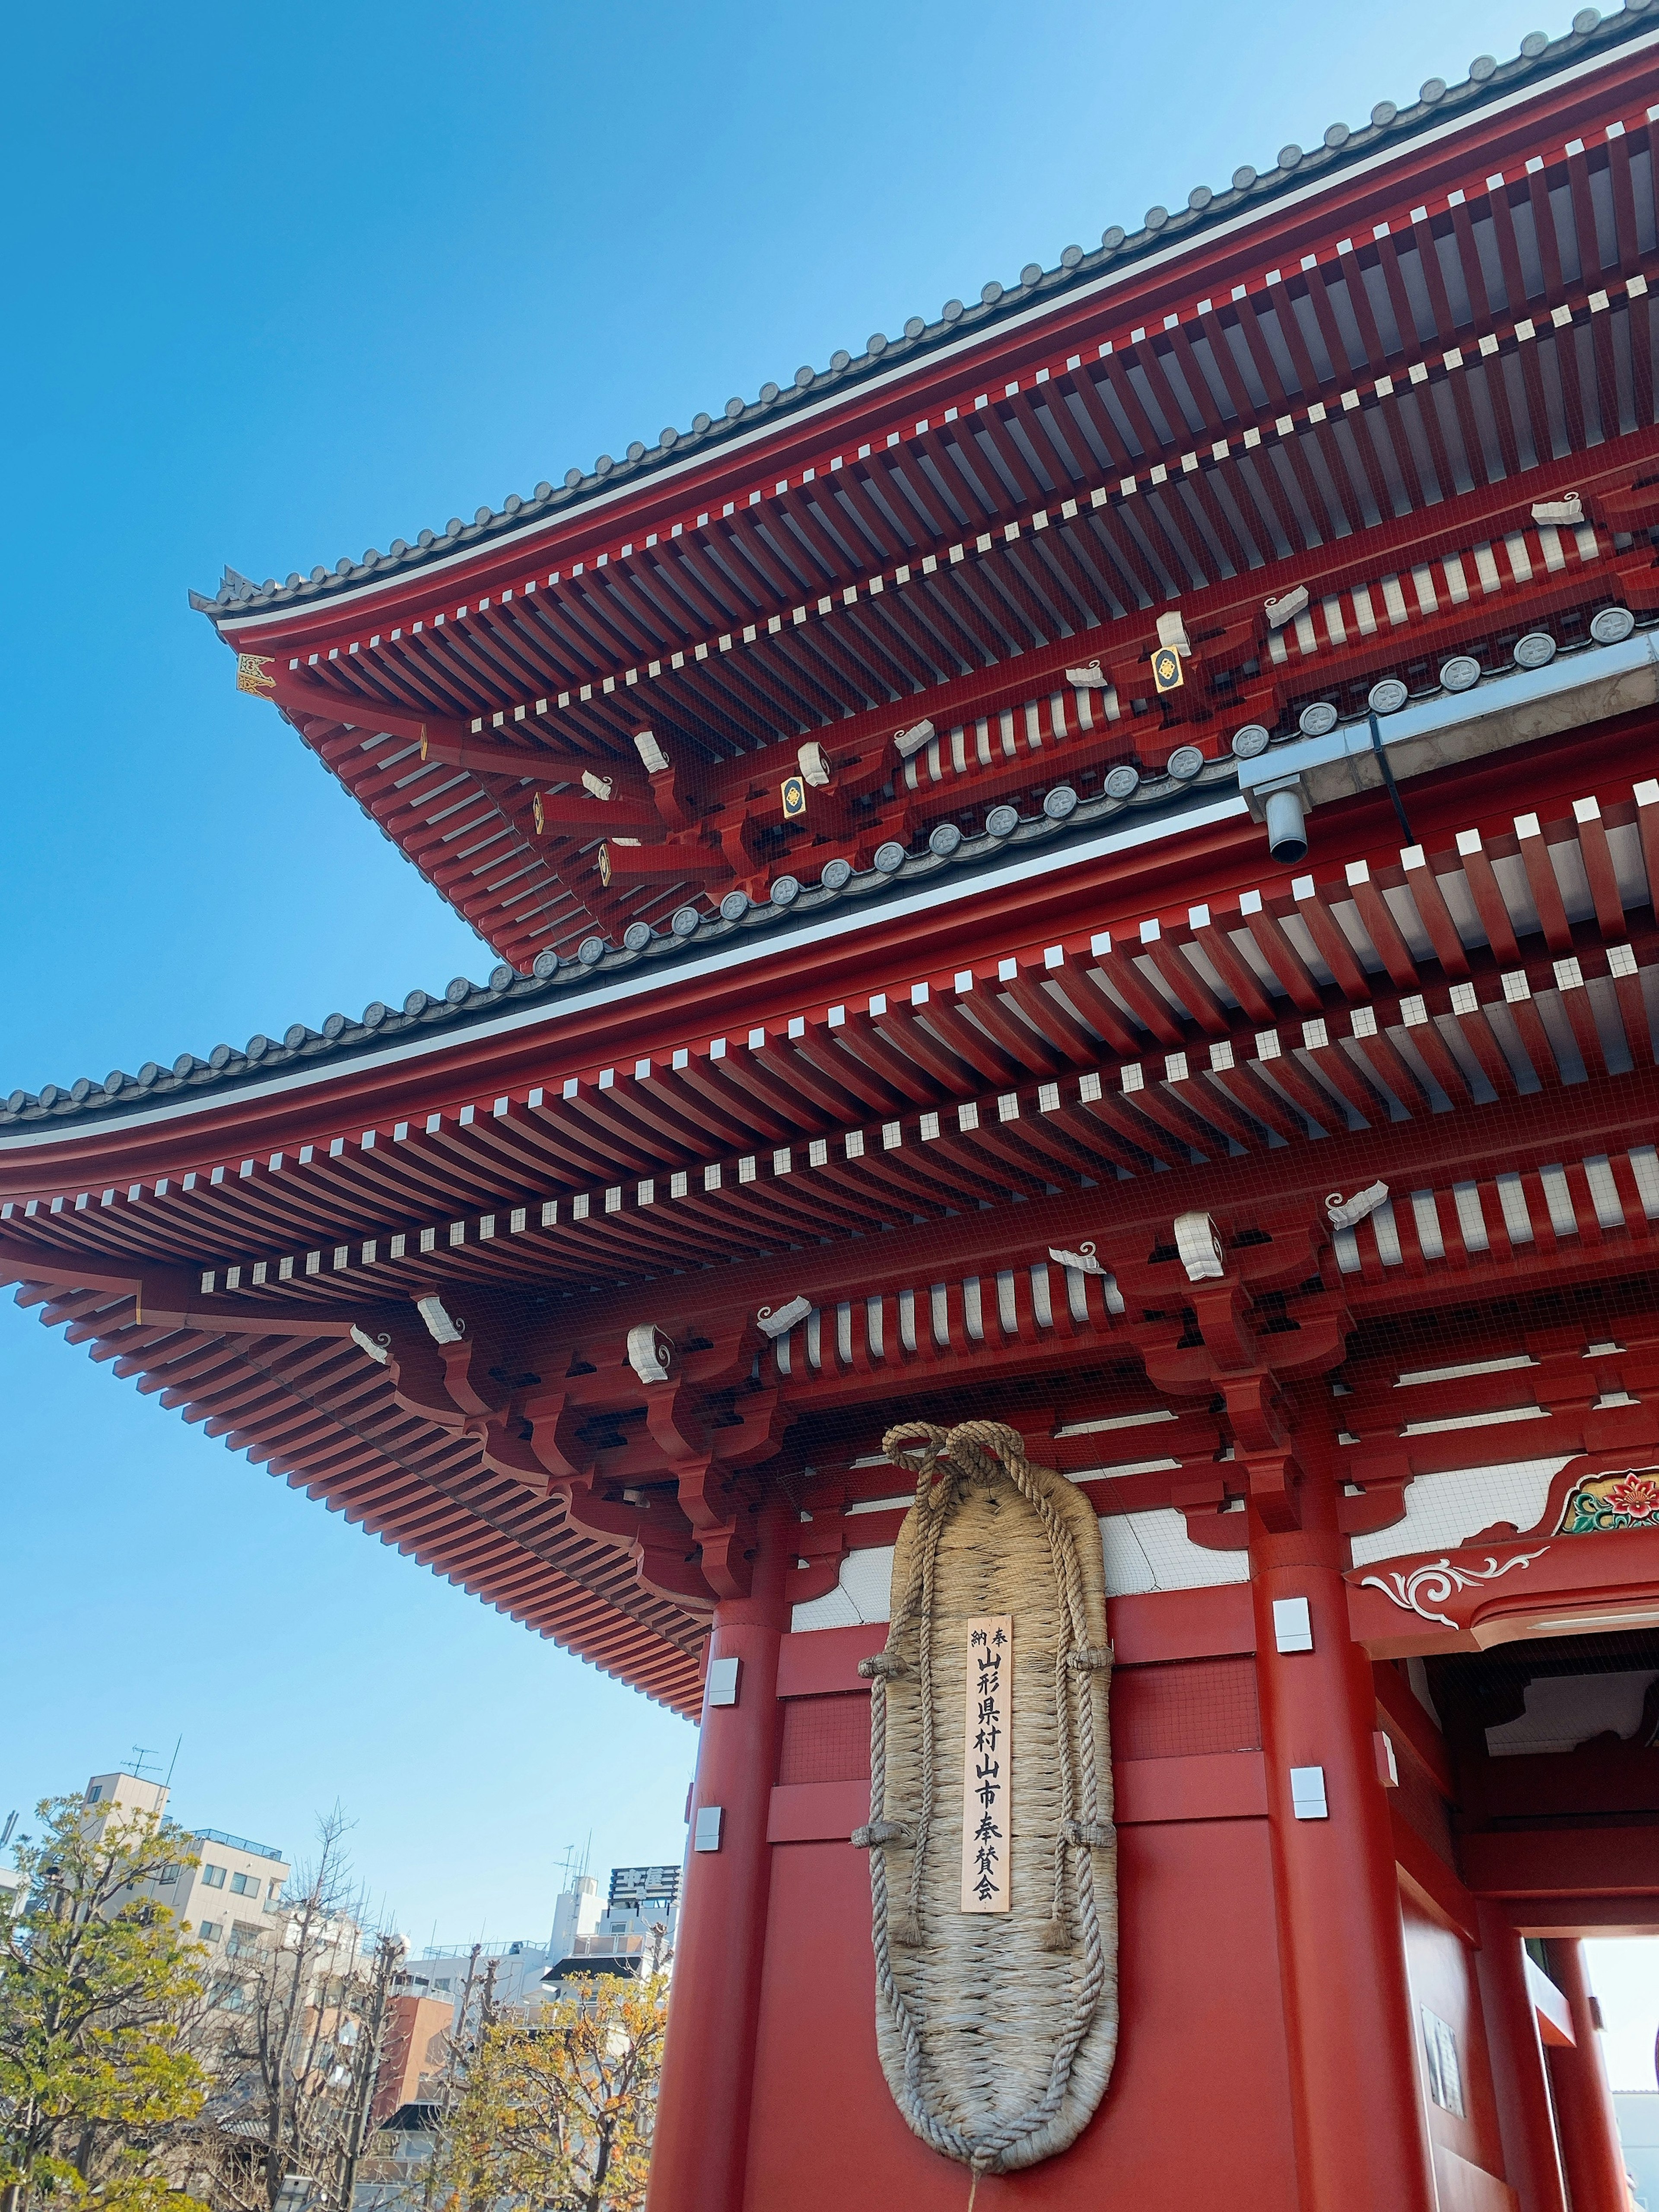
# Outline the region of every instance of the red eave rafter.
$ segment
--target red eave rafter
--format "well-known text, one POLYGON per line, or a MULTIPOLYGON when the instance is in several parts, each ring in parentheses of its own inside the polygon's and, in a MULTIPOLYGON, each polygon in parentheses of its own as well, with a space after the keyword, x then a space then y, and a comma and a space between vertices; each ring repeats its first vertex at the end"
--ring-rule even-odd
MULTIPOLYGON (((1046 1309, 1024 1264, 1054 1242, 1070 1243, 1083 1210, 1100 1211, 1101 1249, 1109 1261, 1116 1220, 1131 1261, 1146 1250, 1146 1224, 1182 1203, 1227 1205, 1243 1191, 1226 1152, 1192 1158, 1205 1127, 1240 1137, 1259 1164, 1263 1115, 1279 1114, 1288 1147, 1273 1152, 1274 1206, 1305 1212, 1340 1152, 1340 1180, 1363 1182, 1370 1173, 1399 1176, 1402 1145, 1412 1152, 1407 1177, 1437 1194, 1438 1249, 1432 1249, 1415 1201, 1395 1211, 1394 1246, 1367 1224, 1347 1257, 1327 1255, 1332 1283, 1357 1316, 1379 1318, 1440 1302, 1511 1297, 1532 1289, 1640 1278, 1659 1260, 1637 1152, 1649 1131, 1638 1086, 1607 1058, 1613 1030, 1622 1029, 1623 1051, 1638 1066, 1652 1064, 1640 969, 1654 964, 1651 884, 1659 864, 1659 804, 1632 805, 1598 775, 1599 806, 1589 805, 1571 757, 1540 758, 1525 794, 1542 810, 1538 835, 1509 823, 1513 763, 1489 763, 1412 787, 1424 823, 1427 872, 1352 826, 1377 817, 1369 801, 1343 816, 1337 850, 1370 854, 1315 890, 1270 879, 1253 908, 1244 899, 1223 912, 1219 884, 1240 879, 1260 850, 1253 831, 1222 829, 1184 842, 1185 882, 1172 882, 1170 852, 1141 858, 1138 874, 1118 885, 1109 948, 1073 934, 1056 964, 1016 960, 1006 978, 995 942, 1012 936, 1020 902, 988 886, 981 1015, 975 994, 947 995, 946 978, 895 938, 870 969, 871 948, 850 958, 890 1010, 835 1031, 816 1002, 799 1017, 787 1012, 790 984, 814 974, 810 946, 769 962, 763 1007, 756 972, 725 987, 762 1014, 774 1045, 795 1055, 782 1093, 796 1129, 830 1124, 841 1081, 854 1081, 854 1064, 840 1058, 850 1029, 868 1056, 860 1060, 869 1081, 926 1061, 906 1051, 930 1036, 946 1079, 933 1095, 978 1099, 978 1123, 932 1138, 917 1130, 914 1098, 899 1109, 904 1142, 892 1153, 864 1121, 865 1144, 856 1157, 839 1128, 822 1162, 747 1183, 728 1171, 719 1189, 691 1192, 678 1205, 702 1248, 748 1222, 748 1249, 773 1239, 752 1210, 779 1203, 797 1209, 810 1258, 741 1261, 716 1285, 686 1276, 678 1293, 713 1318, 733 1299, 775 1298, 787 1267, 826 1309, 816 1359, 798 1331, 777 1374, 795 1409, 866 1420, 892 1385, 908 1285, 946 1281, 946 1338, 920 1337, 904 1387, 941 1389, 1019 1373, 1067 1373, 1080 1358, 1133 1358, 1094 1286, 1083 1285, 1085 1319, 1051 1282, 1046 1309), (1540 1087, 1530 1095, 1525 1153, 1509 1146, 1531 1233, 1522 1237, 1515 1198, 1484 1160, 1474 1178, 1485 1242, 1477 1245, 1469 1210, 1470 1147, 1488 1151, 1474 1098, 1480 1069, 1502 1099, 1516 1089, 1515 1064, 1481 1029, 1495 1008, 1516 1023, 1540 1087), (1057 1003, 1021 995, 1060 977, 1105 1020, 1103 988, 1116 988, 1115 1013, 1139 1055, 1139 1085, 1125 1079, 1127 1054, 1103 1052, 1057 1003), (1532 1000, 1495 988, 1497 966, 1525 975, 1534 999, 1553 990, 1589 1080, 1573 1088, 1543 1032, 1524 1027, 1532 1000), (1224 960, 1211 959, 1222 988, 1198 988, 1219 926, 1232 941, 1232 975, 1255 977, 1276 1048, 1245 1047, 1224 960), (1201 1064, 1157 1073, 1160 1051, 1233 1044, 1242 1095, 1224 1087, 1194 1116, 1188 1096, 1201 1064), (821 1249, 813 1224, 843 1226, 932 1208, 909 1192, 951 1190, 955 1217, 821 1249), (1099 1186, 1112 1203, 1070 1189, 1068 1162, 1111 1157, 1115 1144, 1139 1166, 1162 1152, 1170 1173, 1099 1186), (1395 1057, 1374 1064, 1384 1084, 1398 1079, 1419 1128, 1380 1118, 1373 1078, 1360 1063, 1373 1049, 1395 1057), (1466 944, 1451 918, 1447 884, 1461 873, 1498 958, 1472 937, 1466 944), (1480 863, 1520 862, 1531 911, 1506 877, 1509 941, 1480 863), (1000 1100, 986 1095, 985 1055, 1013 1051, 1012 1119, 1003 1119, 1000 1100), (1423 1077, 1395 1065, 1407 1043, 1455 1110, 1425 1118, 1417 1109, 1423 1077), (828 1353, 830 1304, 848 1300, 856 1318, 849 1361, 828 1353), (1011 1240, 1006 1203, 983 1216, 972 1202, 975 1184, 1003 1196, 1024 1188, 1019 1235, 1011 1240), (1594 913, 1575 921, 1563 899, 1574 870, 1553 852, 1571 847, 1594 913), (964 1337, 966 1285, 957 1279, 978 1270, 983 1335, 964 1337), (1354 1022, 1346 1054, 1334 1043, 1340 1010, 1378 1010, 1373 1029, 1354 1022), (1573 1225, 1534 1157, 1559 1156, 1573 1225), (902 981, 921 968, 942 1004, 911 1005, 902 981), (1154 893, 1150 933, 1135 921, 1137 889, 1154 893), (1605 947, 1632 949, 1634 975, 1607 958, 1605 947), (1376 1126, 1358 1131, 1346 1110, 1356 1100, 1376 1126), (1612 991, 1594 1019, 1584 985, 1612 991), (1107 1079, 1085 1100, 1077 1070, 1107 1079), (1207 890, 1209 908, 1185 910, 1179 901, 1207 890), (1012 1262, 1006 1295, 986 1286, 1012 1262), (1160 976, 1188 1005, 1159 1000, 1160 976), (814 1106, 812 1085, 824 1079, 828 1104, 814 1106), (1309 1141, 1310 1125, 1323 1121, 1325 1141, 1309 1141), (1480 823, 1480 846, 1471 848, 1467 825, 1480 823), (1602 1161, 1577 1158, 1593 1140, 1602 1161)), ((106 1208, 91 1194, 5 1225, 36 1241, 58 1288, 13 1264, 27 1301, 236 1448, 580 1654, 686 1711, 696 1686, 686 1636, 640 1594, 613 1553, 588 1567, 550 1519, 556 1508, 467 1469, 471 1445, 384 1403, 378 1374, 339 1339, 307 1342, 246 1334, 261 1326, 252 1312, 238 1332, 228 1317, 156 1330, 112 1290, 91 1292, 68 1278, 98 1266, 87 1243, 106 1223, 133 1225, 175 1261, 205 1258, 203 1237, 229 1238, 253 1218, 272 1231, 292 1219, 289 1184, 269 1167, 106 1208)), ((470 1061, 503 1078, 507 1115, 480 1111, 469 1124, 446 1116, 403 1153, 328 1145, 293 1186, 326 1211, 437 1197, 463 1215, 490 1175, 538 1171, 537 1145, 549 1136, 585 1170, 620 1140, 661 1152, 652 1116, 696 1118, 668 1081, 634 1079, 645 1117, 618 1123, 612 1091, 580 1079, 571 1097, 532 1112, 514 1097, 499 1042, 441 1054, 439 1066, 421 1072, 427 1091, 455 1096, 455 1076, 470 1061)), ((669 1297, 658 1218, 628 1204, 614 1222, 594 1192, 581 1240, 617 1239, 600 1265, 613 1282, 620 1273, 656 1276, 659 1303, 669 1297)), ((479 1241, 475 1218, 458 1244, 440 1238, 424 1267, 465 1299, 471 1286, 521 1279, 479 1241)), ((406 1271, 349 1268, 289 1291, 297 1318, 307 1299, 408 1297, 406 1271)), ((188 1154, 188 1133, 137 1133, 100 1164, 128 1177, 158 1145, 188 1154)), ((1568 1389, 1549 1411, 1569 1449, 1589 1418, 1589 1401, 1568 1389)), ((229 1150, 253 1148, 247 1111, 233 1102, 214 1114, 229 1150)), ((552 1238, 531 1231, 534 1280, 558 1273, 563 1219, 552 1238)), ((638 1291, 590 1297, 582 1325, 604 1328, 638 1291)), ((346 1100, 367 1079, 346 1069, 329 1087, 331 1110, 354 1120, 346 1100)), ((1164 1501, 1172 1477, 1133 1477, 1139 1506, 1164 1501)), ((1431 1471, 1442 1447, 1412 1443, 1407 1473, 1431 1471)), ((216 1279, 201 1303, 222 1312, 233 1304, 216 1279)), ((1607 738, 1562 754, 1607 761, 1607 738)), ((659 1052, 669 1005, 647 1009, 659 1052)), ((268 1134, 293 1108, 257 1109, 268 1134)))
MULTIPOLYGON (((1485 771, 1493 811, 1455 815, 1421 854, 1378 854, 1316 895, 1313 878, 1223 894, 1246 834, 1211 832, 1202 905, 1173 908, 1137 919, 1133 884, 1118 888, 1110 932, 1074 924, 1044 945, 1012 908, 941 933, 942 974, 919 945, 890 945, 889 964, 823 975, 809 951, 726 987, 751 1018, 737 1036, 680 1047, 659 1008, 634 1041, 607 1036, 617 1063, 595 1066, 569 1046, 552 1073, 533 1042, 446 1052, 437 1068, 410 1069, 406 1124, 378 1079, 356 1127, 350 1067, 296 1119, 264 1109, 261 1135, 216 1116, 228 1162, 155 1172, 155 1138, 134 1139, 134 1155, 101 1194, 80 1146, 64 1152, 93 1188, 56 1194, 3 1173, 7 1238, 69 1247, 107 1272, 123 1253, 138 1278, 161 1263, 240 1270, 229 1289, 306 1303, 400 1297, 429 1266, 483 1280, 532 1271, 549 1281, 696 1264, 712 1253, 820 1232, 825 1206, 844 1229, 899 1208, 921 1218, 1012 1186, 1036 1196, 1103 1154, 1130 1170, 1259 1151, 1267 1129, 1302 1142, 1304 1122, 1333 1136, 1440 1095, 1455 1105, 1522 1097, 1544 1143, 1558 1092, 1570 1117, 1578 1061, 1593 1079, 1652 1060, 1640 975, 1659 958, 1648 884, 1659 855, 1659 808, 1598 780, 1600 799, 1576 791, 1570 813, 1508 821, 1503 769, 1485 771), (846 999, 790 1009, 787 968, 846 999), (1532 908, 1508 903, 1492 869, 1519 864, 1532 908), (1558 884, 1587 884, 1594 913, 1571 921, 1558 884), (1480 916, 1490 945, 1461 935, 1448 902, 1480 916), (488 1077, 482 1098, 455 1089, 488 1077)), ((160 1139, 168 1161, 201 1163, 200 1138, 160 1139)), ((191 1282, 144 1291, 149 1306, 198 1296, 191 1282)), ((1433 1114, 1413 1144, 1432 1146, 1433 1114)))

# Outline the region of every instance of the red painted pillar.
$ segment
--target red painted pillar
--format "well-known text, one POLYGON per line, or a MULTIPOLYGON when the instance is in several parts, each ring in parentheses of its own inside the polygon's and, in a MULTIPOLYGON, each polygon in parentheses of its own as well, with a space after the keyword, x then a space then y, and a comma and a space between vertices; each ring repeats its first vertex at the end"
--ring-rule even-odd
POLYGON ((1519 2198, 1520 2212, 1566 2212, 1566 2199, 1546 2069, 1545 2054, 1528 1982, 1522 1940, 1501 1907, 1483 1900, 1477 1905, 1480 1947, 1476 1961, 1507 2179, 1519 2198))
MULTIPOLYGON (((1389 1816, 1375 1759, 1376 1705, 1369 1658, 1351 1639, 1344 1581, 1346 1545, 1337 1529, 1332 1479, 1309 1475, 1297 1490, 1303 1527, 1281 1533, 1266 1528, 1252 1505, 1250 1545, 1260 1691, 1301 2205, 1310 2212, 1434 2212, 1430 2154, 1413 2059, 1413 2037, 1389 1816), (1274 1600, 1306 1601, 1312 1650, 1279 1650, 1274 1600), (1327 1817, 1298 1817, 1291 1777, 1293 1770, 1320 1770, 1327 1817)), ((1302 1809, 1311 1809, 1315 1776, 1302 1776, 1302 1809)))
POLYGON ((1551 2046, 1547 2057, 1572 2212, 1628 2212, 1629 2197, 1625 2183, 1625 2164, 1599 2041, 1581 1943, 1577 1940, 1551 1940, 1548 1948, 1551 1976, 1569 2002, 1576 2045, 1551 2046))
POLYGON ((783 1594, 791 1515, 778 1505, 760 1516, 751 1596, 716 1607, 709 1662, 733 1658, 740 1662, 736 1705, 704 1707, 692 1804, 693 1848, 689 1857, 647 2200, 648 2212, 740 2212, 770 1873, 767 1827, 777 1755, 779 1652, 790 1613, 783 1594), (720 1808, 719 1849, 696 1849, 698 1812, 720 1808))

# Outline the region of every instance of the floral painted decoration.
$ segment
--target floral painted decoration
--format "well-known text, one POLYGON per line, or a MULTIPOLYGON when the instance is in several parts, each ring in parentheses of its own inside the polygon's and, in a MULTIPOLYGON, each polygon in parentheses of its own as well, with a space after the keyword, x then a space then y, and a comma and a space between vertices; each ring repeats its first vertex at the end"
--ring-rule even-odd
POLYGON ((1659 1472, 1621 1474, 1582 1482, 1569 1494, 1560 1526, 1560 1534, 1605 1533, 1659 1524, 1659 1472))

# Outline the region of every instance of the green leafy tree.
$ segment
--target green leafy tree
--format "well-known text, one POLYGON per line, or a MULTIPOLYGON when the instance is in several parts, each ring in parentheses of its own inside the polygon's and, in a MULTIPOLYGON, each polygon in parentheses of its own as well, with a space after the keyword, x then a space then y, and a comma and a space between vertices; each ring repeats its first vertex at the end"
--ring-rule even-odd
POLYGON ((592 1991, 544 2008, 528 2021, 500 2021, 485 2029, 436 2152, 431 2199, 438 2212, 480 2212, 505 2203, 537 2207, 539 2212, 636 2212, 644 2204, 667 2012, 667 1977, 659 1972, 639 1981, 599 1978, 592 1991))
POLYGON ((63 1798, 40 1804, 41 1836, 15 1849, 21 1884, 15 1893, 0 1893, 0 2212, 45 2212, 47 2205, 96 2208, 96 2212, 155 2212, 186 2195, 178 2181, 181 2144, 204 2098, 204 2075, 189 2045, 202 1989, 199 1947, 191 1943, 167 1909, 143 1893, 169 1866, 186 1863, 191 1838, 159 1817, 63 1798))

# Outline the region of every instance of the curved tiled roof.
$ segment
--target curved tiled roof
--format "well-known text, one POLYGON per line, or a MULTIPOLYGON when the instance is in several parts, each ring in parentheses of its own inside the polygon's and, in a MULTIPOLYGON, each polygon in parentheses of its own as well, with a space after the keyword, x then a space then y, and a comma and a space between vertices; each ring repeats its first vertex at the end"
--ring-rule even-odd
MULTIPOLYGON (((127 1108, 138 1097, 165 1100, 223 1090, 328 1057, 340 1060, 448 1024, 464 1027, 511 1008, 542 1003, 552 1012, 564 996, 596 978, 605 981, 653 966, 667 975, 679 961, 766 933, 784 936, 838 907, 875 904, 894 890, 913 891, 944 872, 994 871, 999 860, 1039 846, 1062 845, 1125 814, 1164 815, 1173 833, 1193 805, 1237 789, 1238 763, 1224 755, 1205 762, 1194 776, 1139 775, 1132 790, 1083 799, 1063 781, 1049 789, 1042 811, 1006 823, 1012 807, 993 808, 979 834, 965 835, 941 823, 918 851, 903 850, 894 842, 877 853, 884 865, 858 872, 844 861, 830 863, 820 883, 809 888, 788 876, 778 878, 765 904, 733 893, 714 916, 686 905, 663 932, 636 923, 622 947, 591 936, 574 960, 545 951, 527 976, 501 963, 482 985, 457 976, 437 995, 416 988, 395 1008, 374 1000, 355 1020, 336 1011, 317 1030, 296 1022, 278 1040, 257 1034, 241 1051, 221 1042, 204 1059, 183 1052, 168 1066, 149 1061, 133 1076, 114 1071, 100 1084, 83 1076, 67 1087, 47 1083, 37 1095, 18 1088, 0 1099, 0 1132, 127 1108)), ((1559 648, 1562 659, 1599 649, 1589 635, 1559 648)), ((1513 672, 1509 666, 1484 666, 1476 689, 1513 672)), ((1295 742, 1303 731, 1293 725, 1269 738, 1274 748, 1295 742)), ((1430 697, 1441 689, 1437 681, 1413 696, 1430 697)), ((1333 728, 1357 719, 1332 712, 1333 728)))
POLYGON ((1329 178, 1385 147, 1402 146, 1452 115, 1467 114, 1599 51, 1609 51, 1659 21, 1651 0, 1629 0, 1606 18, 1595 7, 1580 9, 1561 38, 1531 33, 1508 62, 1480 55, 1455 87, 1432 77, 1407 108, 1382 100, 1359 129, 1333 123, 1311 152, 1289 143, 1267 173, 1242 166, 1222 191, 1196 185, 1181 210, 1151 208, 1135 233, 1113 224, 1093 252, 1069 245, 1051 270, 1028 263, 1013 287, 988 282, 975 305, 951 299, 933 320, 913 315, 896 340, 875 333, 858 356, 839 349, 822 370, 802 366, 787 386, 767 382, 752 401, 732 397, 718 416, 699 412, 687 432, 665 428, 653 445, 636 439, 621 460, 602 454, 590 469, 569 468, 561 486, 540 482, 528 495, 509 495, 498 510, 481 505, 470 524, 453 518, 444 531, 422 530, 413 544, 397 538, 385 554, 375 549, 285 580, 256 583, 228 568, 216 594, 190 593, 191 606, 213 617, 304 608, 370 581, 391 580, 462 549, 480 549, 541 519, 552 521, 603 492, 625 489, 690 456, 714 453, 738 436, 777 422, 833 393, 847 392, 898 364, 917 363, 968 333, 988 332, 1037 302, 1061 299, 1110 270, 1128 270, 1173 241, 1197 238, 1246 210, 1261 209, 1312 179, 1329 178))
POLYGON ((983 832, 897 856, 897 847, 880 848, 892 866, 848 873, 810 888, 781 877, 768 904, 750 903, 738 893, 714 917, 684 907, 685 933, 650 932, 635 944, 616 947, 594 936, 583 943, 581 957, 564 961, 550 950, 538 957, 536 973, 523 977, 505 963, 494 968, 484 984, 456 976, 439 995, 416 988, 398 1008, 374 1000, 355 1019, 334 1012, 316 1029, 295 1022, 278 1039, 256 1034, 241 1051, 220 1042, 204 1058, 184 1051, 169 1064, 146 1062, 135 1076, 116 1070, 100 1084, 83 1076, 66 1087, 47 1083, 37 1095, 17 1088, 0 1099, 0 1131, 129 1107, 138 1098, 167 1101, 219 1091, 328 1057, 340 1060, 441 1027, 485 1019, 502 1011, 542 1002, 555 1012, 562 996, 597 977, 604 981, 649 966, 670 968, 678 961, 759 933, 809 923, 837 905, 868 902, 896 888, 910 891, 944 872, 977 867, 1004 855, 1094 829, 1127 811, 1155 811, 1195 793, 1206 798, 1237 787, 1237 763, 1225 757, 1208 763, 1193 782, 1166 775, 1145 779, 1127 796, 1078 800, 1067 811, 1021 817, 1009 835, 983 832))

